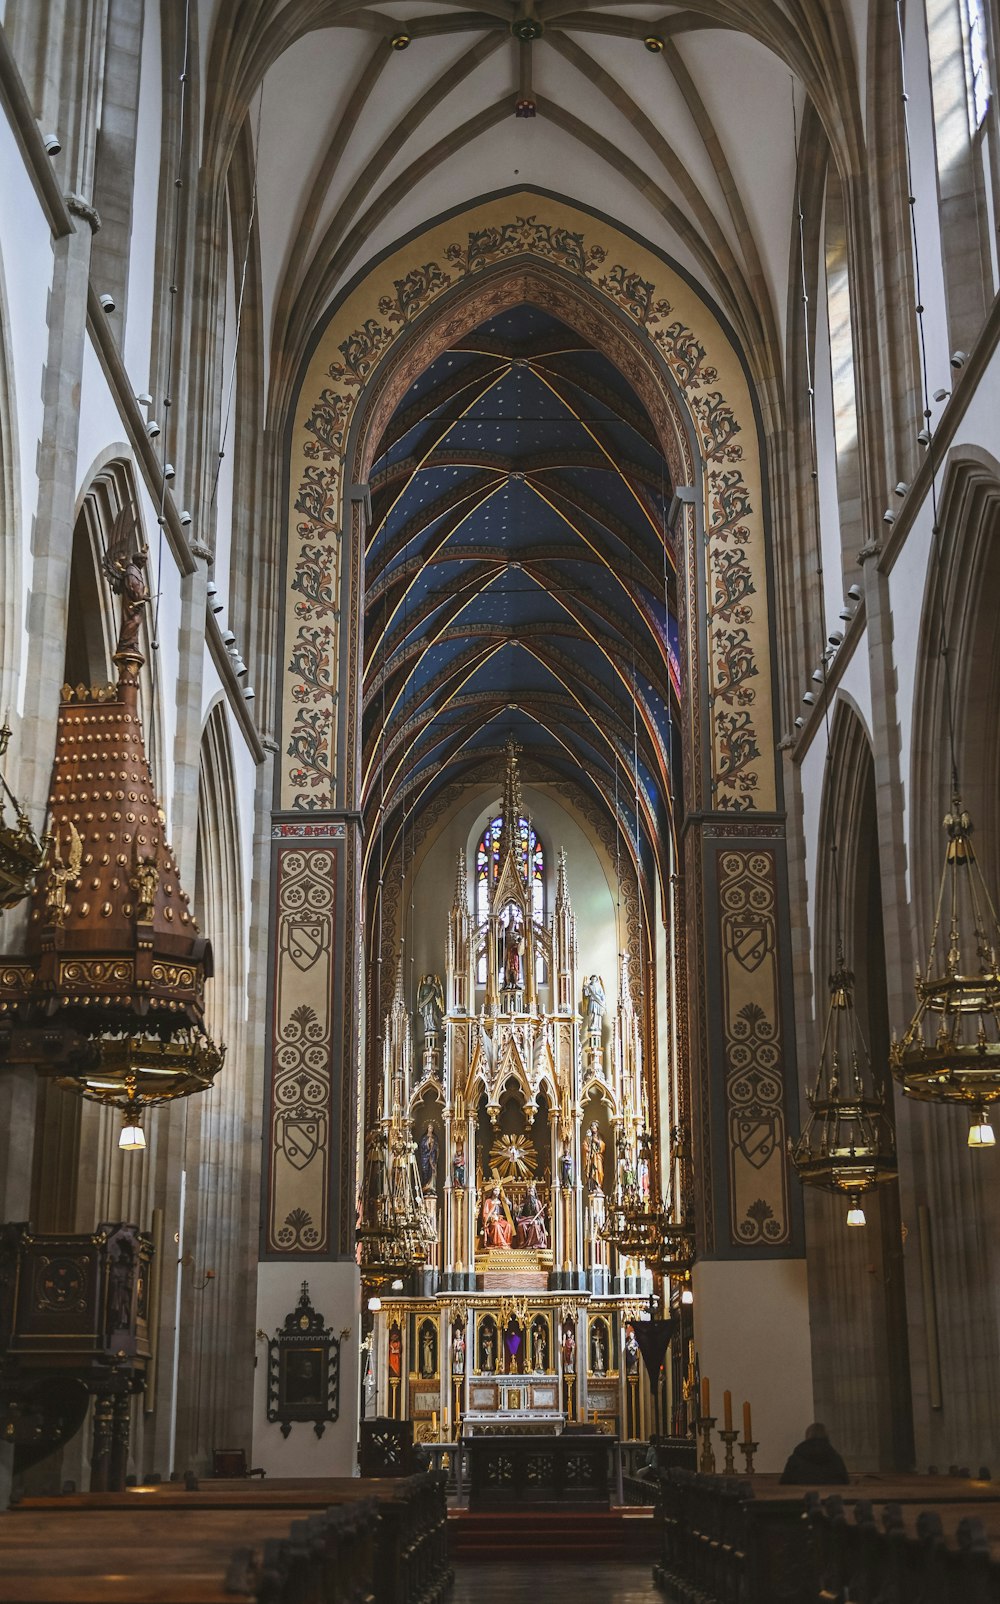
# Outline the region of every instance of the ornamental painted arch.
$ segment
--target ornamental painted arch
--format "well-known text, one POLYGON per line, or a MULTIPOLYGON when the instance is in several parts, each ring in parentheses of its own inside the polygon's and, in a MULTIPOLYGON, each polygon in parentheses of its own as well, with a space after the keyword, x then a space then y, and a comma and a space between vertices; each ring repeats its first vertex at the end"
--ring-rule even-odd
MULTIPOLYGON (((525 302, 543 308, 589 341, 615 365, 644 405, 661 443, 680 510, 671 527, 680 631, 685 813, 715 824, 686 831, 683 851, 687 968, 700 982, 688 988, 685 1026, 692 1066, 692 1120, 705 1248, 719 1252, 795 1253, 799 1227, 783 1154, 789 1097, 795 1094, 786 1006, 783 826, 774 734, 765 485, 758 412, 742 355, 723 319, 675 266, 608 220, 544 193, 517 190, 438 220, 367 268, 338 300, 308 359, 290 424, 282 663, 284 671, 275 817, 300 849, 308 839, 344 856, 338 898, 349 919, 362 917, 361 841, 353 841, 361 798, 361 691, 366 483, 376 445, 405 392, 439 353, 495 313, 525 302), (768 929, 747 937, 758 905, 768 929), (724 887, 734 910, 724 917, 717 901, 724 887)), ((341 1015, 321 1025, 332 1050, 328 1083, 316 1086, 315 1128, 343 1134, 331 1168, 339 1183, 315 1203, 328 1217, 314 1251, 338 1237, 346 1253, 353 1214, 354 1159, 346 1133, 354 1126, 358 974, 345 972, 361 962, 333 941, 328 960, 341 1015)), ((293 1014, 320 979, 283 960, 275 944, 273 1044, 279 1054, 293 1014)), ((272 1099, 271 1175, 281 1168, 276 1107, 272 1099)), ((665 890, 672 859, 665 852, 657 869, 665 890)), ((273 1214, 270 1252, 282 1253, 273 1214)))

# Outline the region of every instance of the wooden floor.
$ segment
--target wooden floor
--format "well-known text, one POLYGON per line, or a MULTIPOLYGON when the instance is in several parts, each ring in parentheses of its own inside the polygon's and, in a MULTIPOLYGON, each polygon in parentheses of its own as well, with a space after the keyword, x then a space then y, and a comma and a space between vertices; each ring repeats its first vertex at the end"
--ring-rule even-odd
POLYGON ((641 1601, 662 1600, 662 1596, 653 1585, 650 1562, 603 1564, 584 1563, 540 1566, 520 1563, 504 1564, 487 1569, 483 1564, 463 1564, 460 1560, 455 1566, 455 1583, 448 1604, 482 1604, 485 1598, 492 1604, 524 1604, 527 1598, 535 1604, 637 1604, 641 1601))

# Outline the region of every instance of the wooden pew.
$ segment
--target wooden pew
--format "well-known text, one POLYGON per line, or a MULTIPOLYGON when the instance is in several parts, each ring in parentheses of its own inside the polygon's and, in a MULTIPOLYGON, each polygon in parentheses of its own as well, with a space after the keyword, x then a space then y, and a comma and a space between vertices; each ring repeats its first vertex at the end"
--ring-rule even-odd
POLYGON ((862 1499, 850 1506, 837 1496, 809 1499, 809 1521, 816 1537, 821 1569, 818 1599, 824 1604, 839 1604, 845 1600, 887 1598, 915 1604, 997 1604, 1000 1599, 1000 1492, 998 1488, 996 1501, 942 1502, 931 1508, 897 1502, 877 1503, 862 1499))
MULTIPOLYGON (((816 1604, 826 1564, 821 1554, 817 1528, 806 1520, 807 1488, 781 1485, 777 1475, 742 1478, 698 1475, 684 1470, 668 1470, 658 1478, 656 1513, 659 1555, 653 1579, 675 1604, 816 1604)), ((950 1477, 872 1475, 854 1476, 851 1486, 823 1489, 819 1497, 839 1495, 844 1505, 874 1500, 916 1510, 934 1505, 988 1507, 1000 1497, 1000 1489, 989 1482, 950 1477)))
POLYGON ((23 1499, 16 1507, 17 1518, 48 1513, 114 1513, 141 1509, 144 1514, 156 1513, 158 1521, 173 1513, 179 1517, 228 1513, 243 1519, 245 1529, 255 1531, 264 1512, 281 1513, 285 1519, 325 1510, 372 1507, 374 1526, 370 1542, 372 1591, 376 1604, 439 1604, 454 1576, 448 1563, 446 1477, 439 1472, 398 1479, 293 1478, 258 1481, 212 1479, 186 1487, 179 1482, 132 1488, 122 1493, 74 1494, 23 1499))
POLYGON ((116 1509, 27 1510, 20 1506, 0 1522, 0 1604, 87 1604, 93 1598, 119 1604, 171 1604, 174 1599, 206 1604, 240 1595, 267 1604, 375 1604, 371 1582, 376 1516, 371 1504, 312 1513, 297 1520, 293 1510, 255 1511, 251 1520, 241 1511, 166 1511, 151 1523, 146 1509, 133 1504, 116 1509))

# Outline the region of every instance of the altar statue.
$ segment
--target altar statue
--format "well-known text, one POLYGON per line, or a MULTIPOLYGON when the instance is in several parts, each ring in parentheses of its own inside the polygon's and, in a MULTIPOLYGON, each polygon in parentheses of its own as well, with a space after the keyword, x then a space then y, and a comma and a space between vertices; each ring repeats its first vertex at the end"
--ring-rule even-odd
POLYGON ((454 1375, 463 1375, 465 1368, 466 1346, 464 1329, 459 1323, 455 1329, 452 1344, 452 1370, 454 1375))
POLYGON ((584 1001, 583 1009, 585 1029, 590 1034, 601 1036, 603 1018, 606 1007, 606 995, 601 978, 595 973, 585 980, 583 991, 584 1001))
POLYGON ((425 1036, 435 1035, 440 1031, 444 1010, 444 992, 440 977, 435 974, 424 974, 419 983, 416 1001, 421 1017, 425 1036))
POLYGON ((564 1329, 562 1344, 562 1355, 564 1371, 572 1373, 575 1369, 575 1361, 576 1339, 572 1325, 567 1323, 564 1329))
POLYGON ((510 1248, 513 1232, 505 1213, 500 1184, 496 1183, 484 1197, 482 1207, 482 1238, 485 1247, 510 1248))
POLYGON ((542 1372, 546 1370, 547 1352, 547 1346, 545 1325, 543 1321, 539 1320, 533 1325, 532 1336, 532 1355, 531 1360, 533 1372, 542 1372))
POLYGON ((585 1177, 589 1192, 602 1194, 604 1177, 604 1156, 606 1144, 600 1133, 596 1119, 590 1127, 583 1144, 585 1177))
POLYGON ((518 1247, 543 1249, 549 1246, 543 1207, 537 1195, 535 1184, 531 1182, 528 1186, 518 1212, 517 1223, 518 1247))
POLYGON ((607 1365, 607 1354, 603 1331, 601 1326, 595 1322, 592 1328, 591 1343, 591 1364, 592 1372, 596 1375, 602 1375, 606 1373, 607 1365))
POLYGON ((431 1195, 436 1191, 439 1148, 438 1138, 432 1123, 428 1122, 418 1142, 418 1166, 423 1195, 431 1195))
POLYGON ((504 956, 503 983, 505 988, 516 988, 521 985, 522 957, 524 946, 524 933, 517 918, 512 918, 504 932, 504 956))
POLYGON ((453 1184, 454 1188, 464 1188, 466 1184, 466 1164, 463 1138, 459 1135, 456 1142, 456 1149, 454 1154, 452 1166, 453 1184))

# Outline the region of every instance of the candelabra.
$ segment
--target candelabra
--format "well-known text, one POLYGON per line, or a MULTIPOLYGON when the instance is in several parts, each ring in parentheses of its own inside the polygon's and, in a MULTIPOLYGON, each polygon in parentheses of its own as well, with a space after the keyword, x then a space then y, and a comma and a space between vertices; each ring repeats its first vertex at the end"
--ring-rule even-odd
POLYGON ((702 1437, 702 1444, 699 1462, 699 1471, 703 1474, 714 1475, 716 1471, 716 1462, 711 1440, 711 1433, 716 1421, 716 1417, 708 1416, 701 1416, 697 1423, 697 1428, 702 1437))

